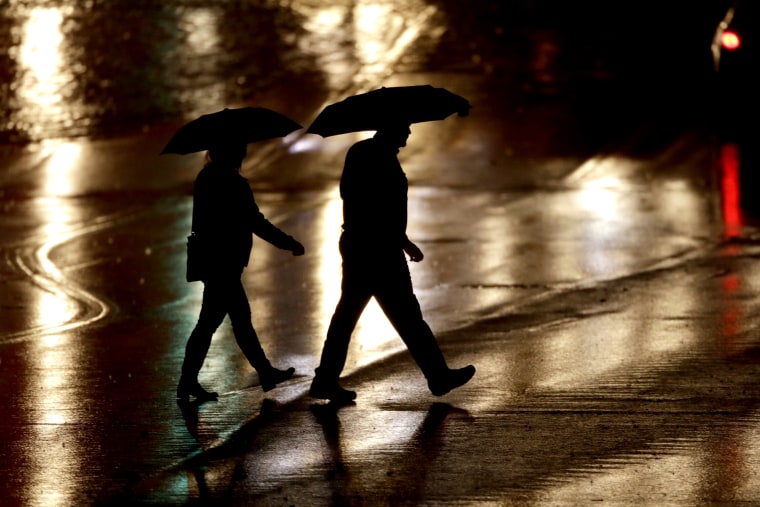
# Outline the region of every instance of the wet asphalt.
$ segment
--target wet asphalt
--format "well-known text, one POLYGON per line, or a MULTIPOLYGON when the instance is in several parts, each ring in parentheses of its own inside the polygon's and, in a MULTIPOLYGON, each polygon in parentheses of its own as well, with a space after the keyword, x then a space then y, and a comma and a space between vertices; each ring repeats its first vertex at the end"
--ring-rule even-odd
POLYGON ((741 146, 718 143, 712 134, 703 47, 715 10, 685 11, 678 2, 655 18, 649 1, 630 11, 591 1, 572 11, 561 3, 345 2, 292 1, 288 2, 231 2, 210 6, 193 1, 15 4, 0 15, 0 39, 9 49, 0 66, 4 74, 0 190, 0 384, 7 397, 0 425, 0 502, 4 505, 593 505, 752 505, 759 500, 760 343, 757 339, 760 237, 749 203, 741 146), (473 381, 443 397, 435 398, 377 306, 368 307, 353 338, 343 383, 358 392, 357 403, 339 408, 309 398, 307 392, 339 291, 341 202, 336 187, 346 149, 366 133, 325 139, 302 133, 251 146, 244 168, 264 215, 305 244, 307 255, 297 258, 257 241, 244 280, 263 347, 275 365, 296 367, 295 379, 265 394, 237 348, 227 321, 215 335, 200 381, 222 394, 216 403, 177 405, 174 394, 185 343, 200 308, 201 285, 184 281, 185 242, 190 226, 192 183, 204 156, 157 155, 180 124, 204 112, 245 104, 271 106, 307 126, 325 104, 374 87, 424 83, 447 87, 473 103, 471 116, 415 126, 400 159, 410 180, 409 234, 425 252, 425 261, 410 266, 420 304, 451 366, 476 365, 473 381))

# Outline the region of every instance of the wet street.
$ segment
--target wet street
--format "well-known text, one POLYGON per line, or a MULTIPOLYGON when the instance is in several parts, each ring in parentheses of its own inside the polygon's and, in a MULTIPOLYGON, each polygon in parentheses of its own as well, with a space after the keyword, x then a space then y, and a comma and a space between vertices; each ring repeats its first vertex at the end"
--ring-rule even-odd
POLYGON ((88 1, 7 2, 0 11, 0 100, 0 385, 7 399, 0 425, 0 506, 161 505, 353 506, 358 505, 752 505, 760 500, 760 230, 748 200, 746 147, 717 141, 712 133, 709 43, 721 6, 694 8, 691 2, 639 3, 580 2, 413 0, 88 1), (355 404, 337 408, 307 396, 340 288, 341 169, 347 148, 371 132, 323 138, 300 130, 282 139, 251 144, 243 170, 266 217, 304 244, 307 254, 298 258, 256 239, 244 280, 261 344, 276 367, 295 366, 296 377, 266 394, 237 346, 228 320, 216 333, 199 381, 220 393, 219 401, 178 406, 175 392, 188 336, 198 317, 203 285, 185 282, 186 238, 190 231, 193 183, 205 155, 158 155, 178 127, 201 114, 246 105, 270 107, 307 126, 325 105, 373 88, 430 83, 466 97, 473 106, 470 116, 414 125, 407 147, 398 154, 409 181, 409 235, 426 253, 423 263, 409 263, 416 295, 451 367, 475 365, 478 372, 467 385, 435 398, 395 331, 372 301, 353 336, 342 384, 359 393, 355 404))

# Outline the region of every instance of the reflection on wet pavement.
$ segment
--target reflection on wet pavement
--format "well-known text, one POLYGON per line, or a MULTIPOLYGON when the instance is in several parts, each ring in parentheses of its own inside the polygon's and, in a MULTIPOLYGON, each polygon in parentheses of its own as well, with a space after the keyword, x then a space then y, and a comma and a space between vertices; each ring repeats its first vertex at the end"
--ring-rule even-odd
POLYGON ((309 0, 246 2, 60 2, 12 2, 0 14, 2 97, 0 140, 35 142, 3 147, 0 279, 2 389, 11 394, 0 429, 4 461, 0 500, 40 506, 139 500, 178 505, 203 501, 240 505, 333 505, 367 503, 537 504, 612 502, 652 504, 754 501, 757 497, 758 417, 758 245, 741 204, 740 153, 729 146, 722 149, 720 178, 713 180, 709 144, 692 131, 674 135, 656 107, 626 117, 637 107, 604 90, 613 49, 606 49, 585 69, 591 32, 581 42, 557 31, 516 28, 521 10, 511 4, 431 1, 309 0), (266 103, 306 123, 325 102, 365 87, 439 82, 468 97, 475 106, 470 117, 413 126, 409 146, 399 154, 410 179, 409 232, 426 253, 425 262, 411 267, 418 298, 452 365, 477 364, 474 382, 440 400, 432 397, 392 328, 376 306, 367 309, 353 339, 344 383, 359 392, 358 404, 340 408, 312 403, 305 395, 339 291, 341 203, 336 186, 346 148, 365 134, 325 140, 301 134, 255 147, 243 169, 265 214, 304 242, 308 254, 299 260, 258 241, 244 281, 250 290, 254 324, 276 365, 295 365, 298 376, 265 398, 225 325, 216 335, 201 377, 222 393, 219 403, 177 407, 173 395, 182 349, 200 305, 200 286, 184 283, 184 241, 189 228, 191 184, 203 157, 157 157, 166 138, 183 119, 236 103, 266 103))
POLYGON ((740 174, 740 148, 735 144, 729 143, 720 147, 720 154, 719 161, 720 165, 721 187, 721 192, 724 224, 726 237, 731 238, 740 236, 742 231, 741 193, 740 174))
MULTIPOLYGON (((52 258, 52 252, 58 247, 107 227, 112 223, 107 216, 93 220, 91 216, 83 217, 85 210, 69 201, 52 196, 36 203, 28 209, 17 210, 31 214, 27 217, 20 215, 23 220, 31 219, 42 226, 37 230, 33 230, 25 242, 8 249, 8 262, 17 272, 24 275, 34 289, 31 293, 36 295, 37 301, 28 305, 35 311, 29 315, 20 314, 15 318, 5 318, 3 340, 8 341, 28 338, 43 333, 60 332, 91 324, 104 317, 108 312, 108 305, 96 295, 80 287, 63 273, 58 265, 52 258)), ((25 284, 20 283, 18 292, 13 286, 6 288, 6 295, 13 297, 25 297, 25 284)), ((4 226, 11 223, 12 216, 6 213, 4 226)))
POLYGON ((368 86, 389 76, 394 65, 407 53, 408 48, 422 37, 430 39, 443 30, 440 10, 422 0, 398 4, 365 0, 340 2, 329 5, 316 1, 246 3, 237 7, 222 4, 199 7, 194 1, 175 0, 154 4, 56 2, 49 6, 19 3, 4 10, 0 22, 2 32, 10 34, 5 41, 9 61, 2 67, 5 74, 4 100, 9 106, 0 118, 0 139, 14 141, 138 131, 156 120, 186 118, 269 95, 275 89, 304 87, 338 92, 368 86))

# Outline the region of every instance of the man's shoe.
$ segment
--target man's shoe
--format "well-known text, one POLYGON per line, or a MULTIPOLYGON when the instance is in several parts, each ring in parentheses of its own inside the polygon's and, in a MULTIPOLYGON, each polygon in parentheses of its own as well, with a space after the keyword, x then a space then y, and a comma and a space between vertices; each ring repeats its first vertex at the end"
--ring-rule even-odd
POLYGON ((192 395, 198 402, 208 401, 214 401, 218 399, 218 393, 206 391, 197 381, 193 383, 180 381, 180 382, 177 388, 177 399, 180 401, 187 402, 192 395))
POLYGON ((472 378, 475 373, 475 367, 471 365, 458 369, 450 369, 440 377, 428 381, 429 388, 432 394, 436 396, 443 396, 452 390, 465 384, 472 378))
POLYGON ((330 400, 331 402, 338 403, 348 403, 353 401, 357 397, 356 392, 341 387, 337 382, 326 384, 315 379, 312 383, 310 388, 309 395, 313 398, 330 400))
POLYGON ((295 371, 293 367, 283 370, 272 367, 267 373, 259 374, 259 377, 263 391, 267 392, 275 388, 280 383, 292 377, 295 371))

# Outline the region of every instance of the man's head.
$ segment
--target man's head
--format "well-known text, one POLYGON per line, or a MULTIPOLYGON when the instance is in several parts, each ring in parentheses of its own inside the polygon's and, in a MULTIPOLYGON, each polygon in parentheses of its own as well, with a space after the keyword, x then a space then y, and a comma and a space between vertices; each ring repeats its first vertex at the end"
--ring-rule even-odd
POLYGON ((408 137, 411 133, 410 126, 405 123, 389 123, 378 128, 375 137, 396 148, 400 148, 406 146, 408 137))
POLYGON ((215 164, 224 167, 239 169, 247 153, 247 145, 243 143, 226 143, 211 147, 208 151, 209 159, 215 164))

